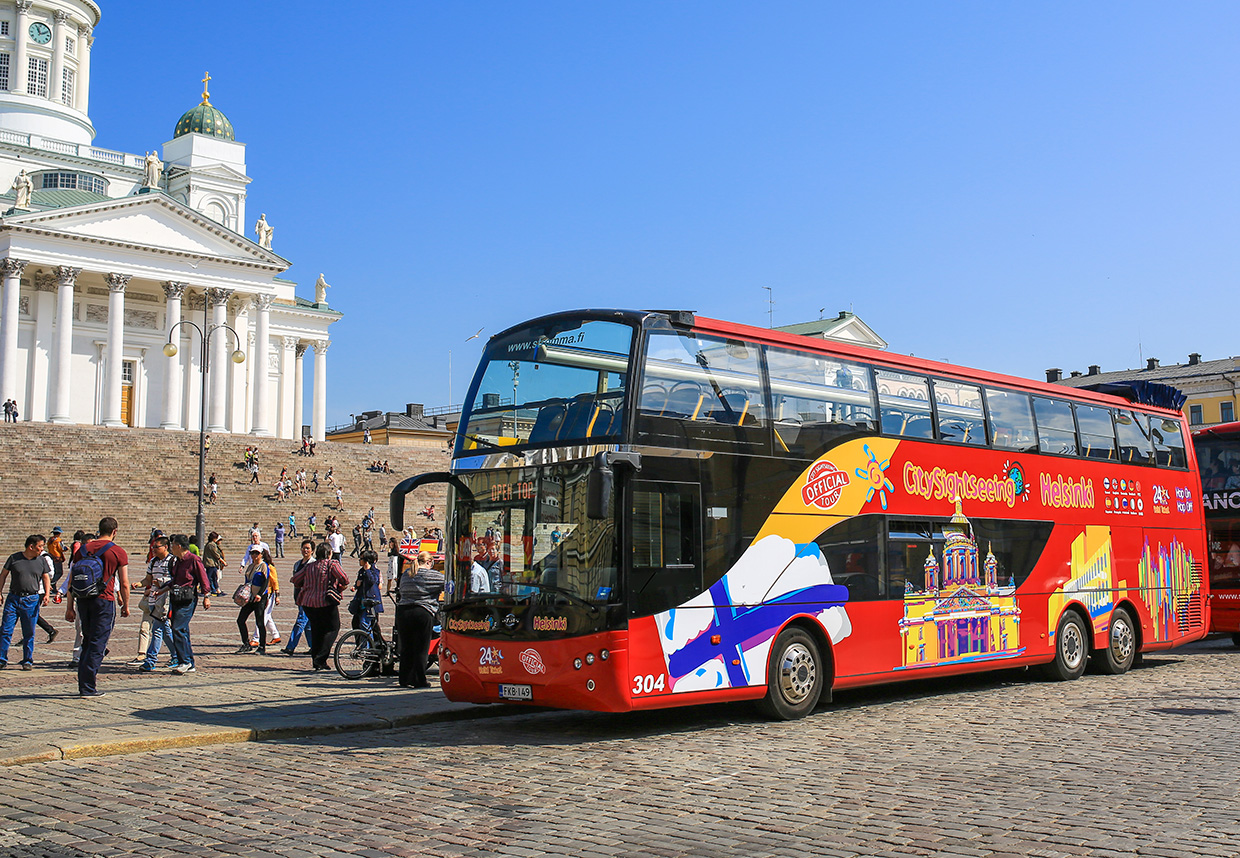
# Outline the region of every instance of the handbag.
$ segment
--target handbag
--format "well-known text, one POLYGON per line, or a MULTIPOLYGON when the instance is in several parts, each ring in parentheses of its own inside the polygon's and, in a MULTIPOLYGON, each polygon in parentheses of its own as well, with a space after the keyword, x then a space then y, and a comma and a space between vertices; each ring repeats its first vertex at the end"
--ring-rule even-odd
POLYGON ((194 601, 196 597, 196 591, 195 587, 192 583, 191 585, 173 585, 170 590, 169 598, 172 605, 183 605, 188 604, 194 601))
POLYGON ((341 605, 342 597, 342 592, 334 588, 328 588, 325 592, 326 599, 331 603, 337 606, 341 605))
POLYGON ((252 587, 248 579, 236 589, 232 597, 235 604, 242 607, 250 603, 252 599, 252 587))

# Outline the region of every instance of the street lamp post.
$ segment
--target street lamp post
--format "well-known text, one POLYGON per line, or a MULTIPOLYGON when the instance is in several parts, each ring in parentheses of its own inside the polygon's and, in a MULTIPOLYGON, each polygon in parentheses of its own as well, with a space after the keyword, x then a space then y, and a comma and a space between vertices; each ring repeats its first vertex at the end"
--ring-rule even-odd
POLYGON ((201 364, 202 378, 200 408, 200 435, 196 527, 196 543, 200 549, 205 548, 205 522, 203 504, 206 455, 205 440, 207 420, 206 416, 208 380, 210 365, 210 339, 219 329, 225 329, 232 333, 238 347, 231 354, 232 362, 239 364, 245 360, 245 355, 240 349, 240 338, 234 329, 226 324, 211 326, 207 320, 207 302, 204 300, 204 320, 202 328, 188 319, 177 322, 169 331, 169 340, 163 348, 163 352, 168 358, 176 357, 179 348, 173 341, 176 329, 183 325, 188 325, 198 331, 202 345, 201 364))

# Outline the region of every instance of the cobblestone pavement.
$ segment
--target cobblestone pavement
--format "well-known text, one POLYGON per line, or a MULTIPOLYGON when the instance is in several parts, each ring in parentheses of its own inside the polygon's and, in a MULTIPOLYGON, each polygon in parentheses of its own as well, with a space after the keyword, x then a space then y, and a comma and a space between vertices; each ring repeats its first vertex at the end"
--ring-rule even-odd
MULTIPOLYGON (((78 700, 75 669, 69 666, 74 629, 64 621, 64 606, 54 606, 48 617, 62 632, 50 646, 43 632, 37 632, 36 667, 31 671, 19 671, 20 647, 10 650, 10 664, 0 675, 0 765, 130 752, 158 747, 239 742, 274 736, 302 736, 343 729, 380 729, 434 720, 503 714, 509 707, 480 707, 449 702, 436 690, 401 689, 392 675, 349 682, 335 673, 314 673, 307 655, 233 655, 240 641, 235 621, 237 610, 228 599, 206 611, 199 610, 191 624, 197 672, 180 677, 165 670, 144 674, 125 664, 136 654, 137 617, 119 620, 98 685, 106 696, 97 700, 78 700)), ((292 608, 277 609, 278 626, 286 633, 291 624, 292 608)))
POLYGON ((1088 676, 1071 684, 1037 682, 1018 672, 849 692, 802 722, 766 723, 741 704, 627 715, 545 712, 404 729, 35 764, 4 770, 0 794, 0 854, 370 856, 399 855, 747 856, 791 855, 1234 856, 1240 843, 1237 743, 1231 741, 1240 708, 1240 653, 1217 641, 1147 658, 1145 666, 1123 677, 1088 676))

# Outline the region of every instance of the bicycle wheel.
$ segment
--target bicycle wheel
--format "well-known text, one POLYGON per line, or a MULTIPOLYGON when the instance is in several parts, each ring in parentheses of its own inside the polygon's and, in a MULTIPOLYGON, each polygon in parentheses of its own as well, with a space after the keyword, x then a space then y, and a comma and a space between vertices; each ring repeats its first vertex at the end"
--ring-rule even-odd
POLYGON ((381 656, 381 649, 375 645, 371 636, 366 630, 356 629, 346 633, 339 638, 334 649, 334 662, 336 670, 347 679, 354 680, 372 675, 378 669, 381 656))

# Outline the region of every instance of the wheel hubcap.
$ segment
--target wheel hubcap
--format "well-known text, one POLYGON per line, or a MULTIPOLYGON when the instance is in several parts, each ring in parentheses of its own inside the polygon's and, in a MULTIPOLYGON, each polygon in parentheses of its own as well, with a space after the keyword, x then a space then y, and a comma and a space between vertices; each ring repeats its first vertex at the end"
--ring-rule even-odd
POLYGON ((793 705, 804 702, 812 692, 816 682, 816 665, 810 651, 800 643, 794 643, 785 650, 780 661, 779 670, 779 687, 784 698, 793 705))
POLYGON ((1113 622, 1111 633, 1111 645, 1113 654, 1116 660, 1122 663, 1127 661, 1132 655, 1135 649, 1135 640, 1132 628, 1126 620, 1118 619, 1113 622))
POLYGON ((1084 646, 1080 628, 1075 624, 1069 624, 1064 628, 1061 643, 1061 652, 1065 665, 1070 669, 1075 669, 1081 664, 1084 652, 1084 646))

